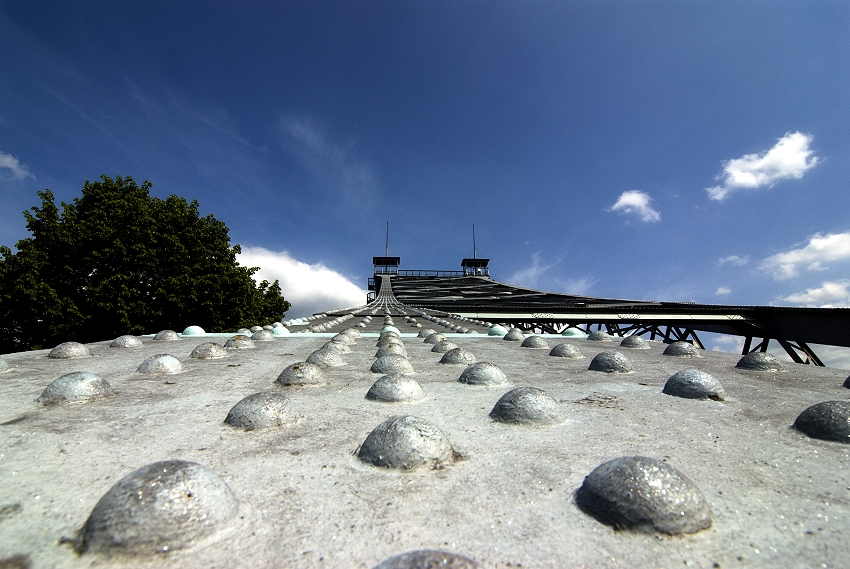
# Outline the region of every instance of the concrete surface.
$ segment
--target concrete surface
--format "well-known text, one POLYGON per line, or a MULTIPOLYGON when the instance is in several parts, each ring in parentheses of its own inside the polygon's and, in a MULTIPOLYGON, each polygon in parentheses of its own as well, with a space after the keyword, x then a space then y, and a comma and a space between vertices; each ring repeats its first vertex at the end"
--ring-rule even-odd
MULTIPOLYGON (((653 341, 649 350, 618 349, 618 343, 545 336, 549 347, 566 340, 584 352, 584 359, 561 358, 486 334, 488 327, 463 323, 480 334, 453 334, 420 318, 423 327, 436 329, 480 360, 494 363, 506 373, 509 383, 491 387, 458 383, 464 365, 444 365, 401 316, 393 317, 426 398, 418 403, 383 403, 364 399, 377 375, 369 371, 384 318, 379 312, 343 357, 344 365, 327 369, 328 386, 285 388, 273 383, 283 369, 321 347, 334 333, 300 333, 306 326, 292 326, 293 335, 242 350, 230 349, 225 359, 197 360, 188 356, 202 342, 224 343, 230 335, 185 337, 178 342, 158 342, 144 336, 141 348, 109 348, 112 337, 88 346, 92 356, 80 359, 48 359, 48 350, 4 355, 11 369, 0 374, 0 558, 0 567, 246 567, 311 567, 370 568, 392 556, 416 549, 440 549, 462 554, 489 568, 650 567, 849 567, 850 559, 850 445, 811 439, 790 427, 799 413, 816 402, 848 399, 844 371, 791 364, 780 374, 736 370, 737 356, 712 351, 694 359, 662 356, 665 345, 653 341), (239 501, 239 513, 227 527, 187 549, 137 557, 76 554, 70 544, 100 498, 120 479, 141 466, 170 459, 196 461, 223 477, 239 501), (688 476, 709 502, 714 522, 708 530, 677 537, 614 530, 577 509, 573 495, 593 468, 614 457, 644 455, 664 461, 688 476), (461 459, 442 468, 401 472, 365 465, 354 454, 373 428, 393 415, 409 415, 424 418, 443 430, 461 459), (501 396, 518 385, 542 388, 558 402, 567 420, 551 426, 533 427, 495 422, 487 416, 501 396), (244 431, 223 424, 230 409, 248 394, 278 389, 290 399, 298 422, 278 428, 244 431), (91 371, 108 380, 117 395, 86 403, 40 406, 34 401, 51 381, 72 371, 91 371), (728 397, 725 402, 682 399, 661 393, 669 376, 688 367, 708 372, 721 381, 728 397), (587 370, 595 354, 615 348, 633 362, 635 373, 617 375, 587 370), (147 357, 167 352, 181 359, 185 372, 174 375, 141 375, 135 370, 147 357)), ((360 322, 357 316, 335 325, 336 332, 360 322)))

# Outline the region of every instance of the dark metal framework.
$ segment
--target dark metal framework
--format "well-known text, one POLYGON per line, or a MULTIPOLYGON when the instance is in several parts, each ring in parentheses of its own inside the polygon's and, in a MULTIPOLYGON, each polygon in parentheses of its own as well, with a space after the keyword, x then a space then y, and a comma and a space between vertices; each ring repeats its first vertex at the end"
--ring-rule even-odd
POLYGON ((393 275, 398 274, 398 270, 400 259, 399 257, 392 257, 387 256, 383 257, 373 257, 374 274, 389 274, 393 275))
MULTIPOLYGON (((682 340, 704 347, 696 332, 708 332, 743 337, 743 353, 766 350, 770 341, 777 341, 795 362, 824 365, 809 345, 813 343, 850 347, 850 309, 831 309, 722 305, 597 298, 553 293, 512 286, 479 276, 432 275, 410 274, 392 274, 392 295, 394 300, 405 306, 444 312, 511 325, 526 330, 559 333, 568 327, 576 327, 588 332, 593 327, 618 335, 644 335, 667 342, 682 340)), ((376 274, 370 289, 380 289, 382 275, 376 274)))
POLYGON ((489 259, 480 259, 475 257, 473 258, 464 258, 461 263, 463 270, 463 276, 484 276, 489 278, 489 259))

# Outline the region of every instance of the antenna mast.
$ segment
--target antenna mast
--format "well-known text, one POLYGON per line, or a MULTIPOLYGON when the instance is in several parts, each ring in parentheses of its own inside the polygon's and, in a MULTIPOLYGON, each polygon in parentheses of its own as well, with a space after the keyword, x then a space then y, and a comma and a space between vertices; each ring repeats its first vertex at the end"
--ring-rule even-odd
POLYGON ((475 231, 474 224, 472 225, 473 241, 473 259, 477 258, 476 253, 475 235, 475 231))
POLYGON ((388 220, 386 223, 386 240, 385 257, 388 257, 388 220))

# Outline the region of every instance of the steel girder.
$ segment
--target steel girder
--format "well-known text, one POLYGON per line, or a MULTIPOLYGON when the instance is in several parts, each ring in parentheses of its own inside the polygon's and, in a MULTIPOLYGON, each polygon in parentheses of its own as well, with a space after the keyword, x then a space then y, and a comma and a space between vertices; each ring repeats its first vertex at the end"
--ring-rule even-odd
POLYGON ((826 309, 759 306, 718 305, 601 298, 552 293, 517 287, 482 277, 420 277, 392 276, 392 291, 395 299, 404 305, 510 324, 526 330, 559 333, 571 325, 587 330, 592 325, 618 335, 638 334, 670 342, 680 340, 703 346, 696 332, 709 332, 744 337, 745 345, 751 345, 754 338, 761 338, 765 348, 770 340, 776 340, 795 362, 823 365, 808 344, 813 343, 850 347, 850 309, 826 309))

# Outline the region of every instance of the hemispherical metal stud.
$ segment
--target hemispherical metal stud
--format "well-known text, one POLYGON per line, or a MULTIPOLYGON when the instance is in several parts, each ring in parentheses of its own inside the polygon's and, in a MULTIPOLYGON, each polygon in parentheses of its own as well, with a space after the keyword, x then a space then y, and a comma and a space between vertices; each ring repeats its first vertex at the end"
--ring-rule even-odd
POLYGON ((327 385, 329 382, 321 366, 308 362, 296 362, 284 369, 275 381, 279 385, 287 387, 294 386, 296 387, 303 386, 327 385))
POLYGON ((681 341, 677 341, 668 345, 662 355, 669 356, 691 358, 697 358, 702 357, 698 348, 689 342, 681 341))
POLYGON ((218 475, 200 464, 179 460, 169 460, 148 465, 132 472, 115 484, 97 503, 83 527, 77 548, 81 553, 92 552, 136 554, 155 554, 190 547, 199 539, 217 532, 238 512, 238 502, 228 486, 218 475))
POLYGON ((225 344, 225 348, 238 349, 252 349, 256 347, 252 339, 245 335, 237 334, 227 340, 225 344))
POLYGON ((186 327, 182 333, 183 336, 200 335, 205 335, 206 333, 204 329, 199 326, 194 325, 186 327))
POLYGON ((370 369, 372 373, 392 374, 397 373, 403 374, 414 373, 412 365, 406 357, 395 354, 388 354, 375 360, 370 369))
POLYGON ((253 332, 251 336, 251 339, 256 342, 270 342, 275 341, 275 336, 273 332, 268 330, 261 329, 261 330, 253 332))
POLYGON ((451 349, 444 354, 438 363, 445 364, 462 364, 467 365, 475 363, 476 359, 474 355, 466 350, 460 347, 451 349))
POLYGON ((448 569, 480 569, 481 567, 478 563, 469 558, 448 552, 436 550, 419 550, 405 553, 388 558, 372 569, 436 569, 444 567, 448 569))
POLYGON ((594 371, 598 371, 610 373, 629 373, 633 371, 633 367, 630 361, 622 353, 615 351, 603 352, 596 355, 591 362, 588 369, 594 371))
POLYGON ((745 355, 738 361, 735 367, 741 369, 753 371, 761 371, 780 372, 785 371, 785 366, 772 354, 765 352, 754 352, 745 355))
POLYGON ((293 413, 290 400, 282 394, 275 392, 260 392, 248 396, 239 401, 229 412, 225 420, 225 424, 245 430, 251 430, 282 426, 296 422, 296 418, 293 413))
POLYGON ((114 391, 108 382, 92 372, 73 372, 64 375, 50 383, 36 400, 38 404, 49 405, 67 402, 86 402, 114 395, 114 391))
POLYGON ((576 504, 585 512, 598 520, 615 528, 674 535, 692 533, 708 528, 711 524, 711 512, 708 504, 698 488, 684 475, 674 468, 653 458, 635 456, 617 458, 601 464, 588 475, 576 494, 576 504))
POLYGON ((525 339, 525 336, 520 329, 516 328, 512 328, 503 336, 503 340, 510 341, 521 341, 525 339))
POLYGON ((135 336, 129 335, 124 335, 118 337, 110 343, 110 348, 135 348, 142 347, 142 343, 140 339, 135 336))
POLYGON ((532 387, 518 387, 504 394, 498 401, 490 413, 491 418, 500 422, 517 424, 546 425, 562 422, 564 418, 556 401, 543 390, 532 387))
POLYGON ((679 397, 693 399, 710 399, 718 401, 723 401, 726 397, 725 390, 720 382, 714 376, 696 369, 687 369, 678 372, 668 379, 662 391, 663 393, 679 397))
POLYGON ((445 353, 452 349, 459 347, 454 343, 447 339, 439 342, 433 345, 431 352, 438 353, 445 353))
POLYGON ((207 342, 197 346, 191 353, 189 357, 195 359, 218 359, 228 357, 228 351, 222 346, 213 342, 207 342))
POLYGON ((423 466, 438 467, 453 460, 454 454, 451 444, 439 428, 424 419, 412 416, 394 416, 375 427, 357 451, 357 456, 363 461, 377 466, 403 470, 411 470, 423 466))
POLYGON ((151 374, 177 374, 183 371, 181 362, 175 356, 168 354, 157 354, 146 359, 137 369, 138 373, 151 374))
POLYGON ((336 351, 328 349, 320 349, 311 353, 308 357, 306 361, 323 367, 335 367, 344 365, 343 355, 336 351))
POLYGON ((458 382, 474 385, 500 385, 507 382, 506 374, 497 366, 489 362, 479 362, 470 365, 464 370, 458 380, 458 382))
POLYGON ((58 359, 67 359, 88 357, 91 355, 87 347, 82 344, 75 342, 65 342, 52 349, 48 356, 49 358, 58 359))
POLYGON ((812 406, 803 411, 796 419, 793 426, 810 437, 824 440, 835 441, 850 444, 850 401, 826 401, 812 406))
POLYGON ((549 349, 547 342, 541 337, 537 335, 532 335, 525 338, 520 346, 526 348, 541 349, 549 349))
POLYGON ((432 344, 436 344, 441 341, 446 340, 445 335, 438 333, 434 333, 429 335, 424 339, 424 343, 432 344))
POLYGON ((176 332, 172 330, 162 330, 155 335, 153 339, 157 341, 175 341, 180 340, 180 335, 176 332))
POLYGON ((639 336, 634 335, 625 337, 620 343, 619 347, 623 348, 634 349, 650 349, 651 347, 649 343, 643 338, 639 336))
POLYGON ((578 328, 573 327, 569 327, 560 334, 565 337, 584 338, 588 335, 578 328))
POLYGON ((549 353, 550 356, 577 359, 584 357, 580 350, 572 344, 566 343, 561 343, 554 346, 549 353))
POLYGON ((385 402, 412 402, 419 401, 426 398, 426 395, 420 384, 410 377, 402 374, 390 374, 379 378, 370 388, 365 397, 370 400, 385 402))

